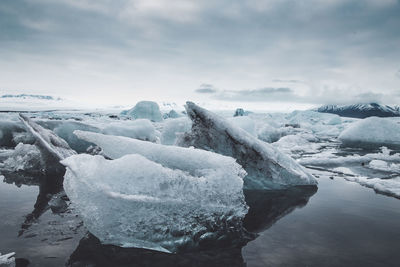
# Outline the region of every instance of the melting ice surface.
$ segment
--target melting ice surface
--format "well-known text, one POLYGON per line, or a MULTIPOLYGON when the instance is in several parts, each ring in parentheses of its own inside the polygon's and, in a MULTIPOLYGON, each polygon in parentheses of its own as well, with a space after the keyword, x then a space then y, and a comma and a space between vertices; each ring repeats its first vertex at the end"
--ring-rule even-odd
POLYGON ((247 211, 243 193, 243 184, 244 170, 231 158, 210 152, 196 149, 167 146, 134 139, 88 132, 76 131, 78 137, 96 144, 103 148, 103 153, 114 160, 107 160, 103 157, 83 154, 70 157, 62 161, 67 168, 64 180, 65 191, 78 209, 88 229, 104 243, 127 247, 139 247, 168 252, 173 252, 201 247, 205 242, 213 241, 242 240, 242 221, 247 211))

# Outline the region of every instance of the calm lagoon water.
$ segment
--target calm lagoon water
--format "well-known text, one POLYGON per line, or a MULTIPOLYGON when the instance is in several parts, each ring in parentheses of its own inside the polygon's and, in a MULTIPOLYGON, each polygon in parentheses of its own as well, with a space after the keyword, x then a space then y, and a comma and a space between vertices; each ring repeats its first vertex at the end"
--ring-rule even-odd
POLYGON ((22 184, 19 188, 9 180, 0 183, 0 253, 16 252, 19 266, 24 266, 29 261, 29 266, 105 266, 295 266, 400 266, 400 200, 377 194, 372 190, 338 177, 332 180, 327 173, 312 171, 320 176, 318 191, 298 189, 266 193, 254 192, 246 192, 246 196, 251 209, 245 220, 246 228, 259 235, 242 248, 235 248, 189 253, 182 255, 171 255, 139 249, 124 249, 108 245, 101 245, 95 237, 88 235, 79 217, 74 213, 73 209, 63 213, 54 213, 46 204, 46 186, 30 185, 22 184))

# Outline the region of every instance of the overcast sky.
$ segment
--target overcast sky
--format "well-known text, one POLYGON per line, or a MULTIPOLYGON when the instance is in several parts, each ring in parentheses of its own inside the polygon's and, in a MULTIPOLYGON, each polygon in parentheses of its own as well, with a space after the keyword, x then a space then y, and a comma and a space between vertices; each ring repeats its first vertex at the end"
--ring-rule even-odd
POLYGON ((139 100, 171 101, 182 103, 187 100, 223 106, 264 107, 268 109, 290 109, 330 103, 342 104, 375 101, 387 104, 400 104, 400 0, 223 0, 179 1, 165 0, 0 0, 0 93, 21 93, 44 94, 102 104, 134 104, 139 100))

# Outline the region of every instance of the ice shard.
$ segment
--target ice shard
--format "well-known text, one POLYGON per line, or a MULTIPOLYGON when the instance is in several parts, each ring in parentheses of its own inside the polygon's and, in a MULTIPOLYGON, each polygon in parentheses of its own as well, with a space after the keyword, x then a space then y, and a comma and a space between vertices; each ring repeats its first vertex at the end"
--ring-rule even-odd
POLYGON ((192 146, 211 151, 235 158, 240 165, 245 169, 248 174, 244 179, 244 187, 247 189, 275 189, 284 188, 296 185, 317 185, 316 179, 294 160, 269 144, 265 143, 221 117, 213 113, 202 108, 191 102, 187 102, 185 107, 190 118, 193 122, 191 131, 183 135, 177 143, 179 145, 188 147, 192 146))
POLYGON ((60 160, 64 159, 68 157, 77 154, 73 149, 71 149, 67 142, 55 134, 50 130, 46 129, 34 122, 29 118, 23 114, 19 114, 21 120, 29 131, 31 132, 38 142, 41 148, 44 149, 57 159, 60 160))
MULTIPOLYGON (((123 247, 135 247, 167 252, 185 251, 201 247, 205 244, 221 244, 229 240, 242 240, 245 233, 242 227, 242 222, 247 210, 243 192, 243 170, 233 159, 209 152, 195 149, 179 148, 173 152, 170 147, 146 142, 157 148, 143 155, 135 154, 127 155, 114 160, 106 160, 103 156, 82 154, 69 157, 61 162, 67 167, 64 179, 64 188, 69 198, 76 206, 87 228, 105 244, 111 244, 123 247)), ((122 137, 104 136, 100 134, 88 133, 94 137, 104 137, 103 141, 112 140, 110 145, 124 146, 123 142, 114 142, 122 137)), ((149 147, 138 146, 136 153, 145 148, 142 152, 146 152, 149 147)), ((95 139, 90 139, 98 144, 95 139)), ((131 139, 134 141, 147 142, 131 139)))

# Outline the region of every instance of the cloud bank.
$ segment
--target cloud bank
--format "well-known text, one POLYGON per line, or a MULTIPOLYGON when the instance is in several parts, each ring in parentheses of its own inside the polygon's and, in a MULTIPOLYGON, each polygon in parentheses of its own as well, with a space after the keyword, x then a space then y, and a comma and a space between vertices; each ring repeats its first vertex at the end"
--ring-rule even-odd
POLYGON ((353 96, 355 101, 372 98, 393 103, 400 102, 398 94, 400 87, 399 63, 400 59, 400 4, 398 0, 322 0, 298 1, 288 0, 178 1, 156 0, 78 0, 3 0, 0 5, 0 72, 0 88, 4 88, 4 93, 39 93, 72 97, 98 102, 131 103, 141 99, 170 100, 202 99, 207 96, 227 102, 238 99, 249 101, 293 101, 298 102, 347 101, 353 96), (227 91, 197 87, 205 81, 227 91), (290 91, 267 91, 272 88, 286 88, 290 91))

